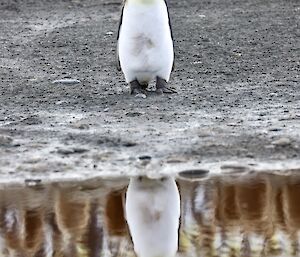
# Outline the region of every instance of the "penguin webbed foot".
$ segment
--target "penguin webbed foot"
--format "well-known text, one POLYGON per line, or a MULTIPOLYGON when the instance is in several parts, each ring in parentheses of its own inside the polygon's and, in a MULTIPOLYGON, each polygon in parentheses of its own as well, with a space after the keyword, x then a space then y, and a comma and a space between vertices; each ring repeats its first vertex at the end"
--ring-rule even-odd
POLYGON ((142 85, 136 80, 135 80, 131 82, 130 83, 131 96, 132 95, 136 96, 134 97, 142 98, 146 98, 147 96, 146 97, 146 92, 147 92, 144 85, 142 85))
POLYGON ((156 82, 156 92, 159 94, 173 94, 178 92, 174 89, 169 87, 167 87, 167 81, 159 77, 157 77, 156 82))

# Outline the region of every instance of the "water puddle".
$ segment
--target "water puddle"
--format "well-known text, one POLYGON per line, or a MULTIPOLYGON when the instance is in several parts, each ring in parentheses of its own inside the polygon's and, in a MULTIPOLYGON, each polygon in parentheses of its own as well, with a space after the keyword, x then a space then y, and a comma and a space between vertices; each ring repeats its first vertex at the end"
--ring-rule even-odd
POLYGON ((35 256, 63 256, 67 257, 86 256, 136 256, 135 252, 141 257, 203 256, 299 256, 300 203, 300 175, 295 172, 287 174, 265 173, 252 173, 242 174, 238 172, 224 175, 208 176, 205 170, 194 171, 190 170, 175 178, 169 177, 152 179, 145 177, 102 179, 79 182, 55 183, 44 185, 37 183, 27 183, 26 187, 14 186, 2 186, 0 190, 0 256, 35 256))

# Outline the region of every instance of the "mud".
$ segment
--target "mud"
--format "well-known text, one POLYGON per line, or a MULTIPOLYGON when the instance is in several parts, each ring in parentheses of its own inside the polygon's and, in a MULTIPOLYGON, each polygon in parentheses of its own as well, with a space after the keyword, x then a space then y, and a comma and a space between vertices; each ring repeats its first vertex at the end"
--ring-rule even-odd
POLYGON ((151 96, 146 99, 137 99, 131 96, 122 74, 117 72, 115 65, 117 24, 120 12, 120 1, 101 0, 73 1, 0 0, 0 79, 0 179, 22 180, 26 179, 82 178, 105 175, 134 174, 138 172, 176 172, 191 166, 201 169, 206 166, 219 167, 229 161, 240 165, 279 164, 283 167, 300 166, 300 96, 299 87, 300 61, 299 29, 300 3, 296 0, 282 1, 278 0, 230 1, 213 0, 209 1, 189 0, 173 1, 169 3, 175 41, 176 64, 169 83, 179 91, 177 95, 151 96), (66 78, 77 83, 52 83, 66 78))

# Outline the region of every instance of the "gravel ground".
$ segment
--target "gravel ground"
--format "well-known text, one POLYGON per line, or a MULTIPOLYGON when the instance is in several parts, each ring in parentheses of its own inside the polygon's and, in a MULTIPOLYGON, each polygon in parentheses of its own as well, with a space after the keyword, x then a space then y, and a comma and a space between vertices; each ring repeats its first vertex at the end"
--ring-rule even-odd
POLYGON ((0 147, 0 182, 8 180, 78 178, 109 175, 168 172, 177 172, 191 167, 202 168, 209 167, 214 170, 228 162, 243 166, 253 166, 263 164, 272 169, 276 167, 300 168, 300 2, 296 0, 227 0, 190 0, 170 1, 170 10, 175 41, 176 64, 169 83, 179 91, 176 95, 151 96, 146 99, 133 98, 130 94, 122 73, 117 72, 115 65, 117 25, 120 13, 120 1, 114 0, 61 0, 0 0, 0 147), (78 83, 52 83, 65 78, 76 79, 78 83))

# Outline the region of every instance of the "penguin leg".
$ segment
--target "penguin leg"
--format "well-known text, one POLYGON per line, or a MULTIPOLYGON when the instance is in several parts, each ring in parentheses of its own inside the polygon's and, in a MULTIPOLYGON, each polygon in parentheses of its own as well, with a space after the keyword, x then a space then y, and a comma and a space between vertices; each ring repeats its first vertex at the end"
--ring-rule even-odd
POLYGON ((130 85, 131 94, 137 96, 142 95, 146 95, 146 91, 144 86, 139 83, 138 80, 134 80, 129 83, 130 85))
POLYGON ((172 88, 165 86, 167 85, 167 81, 166 80, 161 78, 157 76, 156 79, 156 92, 161 94, 165 93, 167 94, 178 93, 173 89, 172 88))

